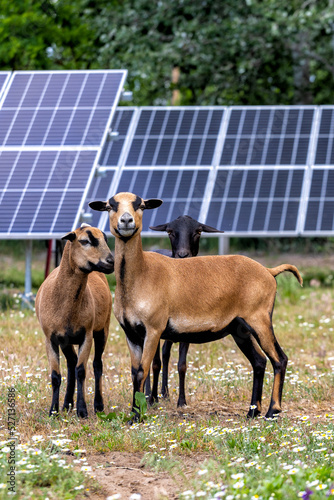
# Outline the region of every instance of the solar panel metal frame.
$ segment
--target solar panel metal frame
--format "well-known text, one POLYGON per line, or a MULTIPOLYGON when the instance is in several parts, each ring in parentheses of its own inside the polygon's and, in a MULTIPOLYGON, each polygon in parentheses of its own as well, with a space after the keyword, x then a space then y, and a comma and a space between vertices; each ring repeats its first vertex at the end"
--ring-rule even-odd
POLYGON ((7 86, 11 76, 11 72, 9 71, 0 71, 0 77, 4 77, 2 84, 0 86, 0 101, 1 99, 2 95, 5 90, 7 86))
MULTIPOLYGON (((324 192, 318 197, 319 205, 319 212, 317 218, 317 229, 306 229, 307 221, 307 216, 310 205, 314 200, 312 198, 311 193, 313 177, 320 171, 324 171, 325 175, 334 170, 334 161, 331 163, 316 163, 316 156, 319 143, 321 122, 324 110, 333 110, 332 123, 333 127, 332 132, 332 147, 334 144, 334 105, 323 105, 317 107, 316 115, 314 121, 313 143, 312 148, 309 167, 305 181, 305 189, 303 195, 303 210, 301 216, 300 232, 302 236, 309 237, 319 236, 326 237, 333 236, 334 230, 334 222, 332 225, 333 230, 323 229, 320 228, 324 211, 324 206, 328 199, 324 192)), ((327 183, 323 183, 322 192, 325 188, 327 183)))
MULTIPOLYGON (((92 151, 96 153, 86 185, 81 197, 81 201, 76 211, 72 228, 68 228, 68 232, 74 229, 79 225, 81 215, 84 210, 84 205, 88 191, 98 165, 98 161, 110 127, 114 113, 121 95, 127 74, 126 70, 52 70, 48 71, 21 71, 13 72, 11 78, 12 83, 16 74, 76 74, 80 73, 91 74, 101 73, 106 74, 117 74, 121 75, 120 82, 112 105, 109 114, 105 127, 98 146, 67 146, 63 145, 53 146, 0 146, 0 152, 13 151, 23 152, 28 151, 33 151, 37 152, 46 151, 62 151, 75 152, 92 151)), ((64 233, 50 232, 37 232, 25 233, 21 232, 17 233, 14 232, 8 233, 1 232, 0 239, 56 239, 61 237, 64 233)), ((0 100, 0 109, 11 86, 7 84, 5 90, 2 94, 0 100)))
MULTIPOLYGON (((221 134, 225 121, 228 108, 225 106, 143 106, 145 107, 129 108, 135 110, 128 132, 128 140, 124 143, 122 152, 120 156, 116 173, 110 186, 107 199, 117 193, 117 189, 122 175, 124 171, 149 170, 178 171, 193 170, 208 171, 209 175, 207 189, 210 184, 210 178, 214 170, 213 165, 161 165, 157 166, 153 165, 143 165, 139 166, 133 165, 126 165, 126 159, 134 137, 136 128, 138 124, 143 111, 159 111, 166 110, 171 111, 202 110, 222 111, 223 114, 214 150, 212 162, 216 161, 216 150, 219 143, 221 134)), ((98 227, 103 230, 107 227, 108 213, 102 213, 98 227)), ((154 236, 158 237, 165 233, 147 231, 143 231, 142 236, 154 236)), ((199 220, 204 223, 204 220, 200 219, 203 209, 202 209, 205 198, 205 194, 202 202, 202 206, 200 211, 199 220)), ((106 166, 106 169, 115 168, 106 166)))

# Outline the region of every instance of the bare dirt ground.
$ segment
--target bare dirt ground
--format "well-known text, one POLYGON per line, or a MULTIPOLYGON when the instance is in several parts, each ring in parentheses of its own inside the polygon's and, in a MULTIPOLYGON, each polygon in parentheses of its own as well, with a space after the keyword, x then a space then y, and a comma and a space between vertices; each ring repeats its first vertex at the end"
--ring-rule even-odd
MULTIPOLYGON (((120 494, 120 499, 130 499, 133 494, 141 495, 141 500, 179 500, 178 492, 184 490, 184 479, 188 476, 186 471, 183 477, 181 474, 173 475, 167 472, 157 472, 144 466, 143 461, 144 453, 112 452, 88 456, 88 463, 94 468, 99 465, 104 467, 95 470, 95 475, 99 488, 99 492, 88 496, 93 500, 105 499, 109 496, 120 494)), ((229 424, 226 419, 243 422, 245 417, 245 403, 211 402, 198 402, 194 405, 188 406, 181 409, 170 410, 169 413, 172 420, 183 420, 185 416, 189 420, 196 420, 213 415, 222 420, 220 424, 226 428, 229 424)), ((285 402, 282 415, 288 416, 292 424, 307 413, 309 421, 316 421, 319 416, 328 413, 329 409, 334 413, 334 400, 310 405, 306 399, 301 399, 296 403, 285 402)), ((197 467, 206 460, 214 457, 207 453, 192 453, 191 456, 180 456, 183 466, 190 471, 197 467)))

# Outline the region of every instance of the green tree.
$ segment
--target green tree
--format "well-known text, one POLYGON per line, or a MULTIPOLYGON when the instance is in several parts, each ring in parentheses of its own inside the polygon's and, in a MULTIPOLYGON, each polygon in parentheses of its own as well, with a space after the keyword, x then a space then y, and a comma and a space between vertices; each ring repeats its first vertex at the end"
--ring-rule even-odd
POLYGON ((79 0, 59 0, 55 2, 51 0, 43 0, 39 1, 33 0, 0 0, 0 65, 1 69, 19 70, 60 68, 75 69, 95 67, 97 41, 84 10, 86 2, 79 0))
POLYGON ((126 67, 129 71, 128 84, 134 92, 136 104, 165 104, 169 102, 172 88, 171 77, 172 67, 180 67, 181 104, 283 104, 333 102, 334 95, 333 46, 333 7, 325 0, 246 0, 238 2, 234 0, 162 0, 156 3, 149 0, 124 0, 114 3, 112 7, 106 2, 98 2, 100 15, 93 18, 101 44, 98 59, 100 66, 113 67, 126 67))

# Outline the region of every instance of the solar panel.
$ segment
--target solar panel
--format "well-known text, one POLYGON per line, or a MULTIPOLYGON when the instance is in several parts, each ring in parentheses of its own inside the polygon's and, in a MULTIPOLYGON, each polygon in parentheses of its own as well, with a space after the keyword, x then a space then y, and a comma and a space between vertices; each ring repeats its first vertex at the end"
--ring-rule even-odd
POLYGON ((218 170, 206 220, 207 224, 224 230, 230 235, 236 234, 240 235, 273 233, 278 234, 283 233, 296 234, 300 200, 304 176, 304 169, 234 169, 218 170))
POLYGON ((79 217, 111 120, 124 83, 126 71, 64 71, 18 72, 14 73, 3 95, 0 106, 0 237, 21 238, 48 238, 63 234, 78 225, 79 217))
POLYGON ((298 107, 290 106, 270 107, 235 107, 231 108, 229 120, 220 160, 220 166, 282 166, 307 165, 313 119, 316 107, 298 107))

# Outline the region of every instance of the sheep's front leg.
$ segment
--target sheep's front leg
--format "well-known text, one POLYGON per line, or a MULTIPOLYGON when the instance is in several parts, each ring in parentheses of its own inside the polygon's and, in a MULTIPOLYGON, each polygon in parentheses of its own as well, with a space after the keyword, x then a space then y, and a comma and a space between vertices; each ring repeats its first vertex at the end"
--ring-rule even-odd
POLYGON ((75 373, 77 382, 77 415, 82 418, 88 418, 87 406, 85 400, 85 383, 87 363, 92 344, 92 334, 86 334, 84 340, 79 348, 78 359, 77 365, 75 369, 75 373))
POLYGON ((61 377, 59 363, 59 343, 51 335, 51 339, 46 338, 46 349, 47 355, 49 362, 51 375, 52 391, 53 389, 52 401, 49 413, 49 417, 59 412, 59 393, 61 382, 61 377))
POLYGON ((144 387, 144 383, 148 374, 150 366, 152 362, 159 343, 160 336, 155 332, 147 332, 145 338, 143 349, 140 344, 134 344, 127 336, 127 340, 130 351, 132 367, 133 393, 133 403, 132 410, 134 414, 134 419, 138 420, 139 415, 135 403, 135 396, 136 392, 143 392, 144 387))
POLYGON ((66 358, 67 362, 67 386, 66 391, 63 408, 61 409, 68 411, 73 408, 74 404, 75 378, 75 368, 77 364, 77 355, 74 349, 73 345, 69 345, 65 346, 61 346, 63 352, 66 358))

